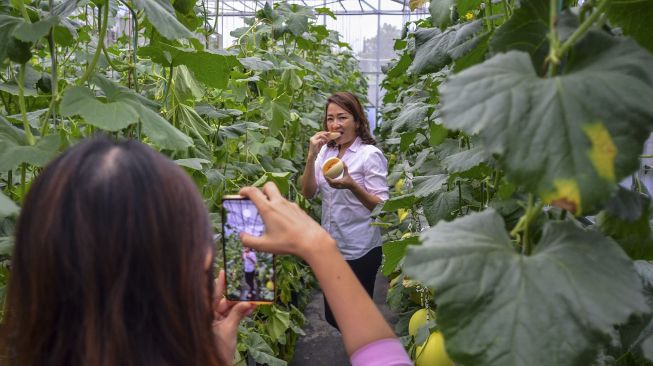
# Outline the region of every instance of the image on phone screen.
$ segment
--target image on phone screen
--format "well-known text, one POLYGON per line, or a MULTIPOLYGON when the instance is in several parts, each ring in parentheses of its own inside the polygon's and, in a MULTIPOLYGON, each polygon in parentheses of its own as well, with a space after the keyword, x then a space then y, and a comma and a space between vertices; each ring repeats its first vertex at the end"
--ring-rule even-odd
POLYGON ((273 302, 275 295, 275 278, 274 255, 244 247, 238 233, 243 232, 256 236, 260 236, 264 233, 265 229, 262 219, 256 207, 250 200, 241 198, 223 198, 223 242, 224 264, 227 286, 227 299, 231 300, 273 302))

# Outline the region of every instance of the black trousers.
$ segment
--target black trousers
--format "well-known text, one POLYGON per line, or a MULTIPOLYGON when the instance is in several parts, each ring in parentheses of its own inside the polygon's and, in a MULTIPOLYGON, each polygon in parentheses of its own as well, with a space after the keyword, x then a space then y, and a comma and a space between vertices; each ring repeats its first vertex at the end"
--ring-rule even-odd
MULTIPOLYGON (((370 297, 372 297, 374 292, 374 287, 376 276, 382 260, 382 251, 381 247, 376 247, 360 258, 346 261, 370 297)), ((332 326, 339 330, 339 329, 325 296, 324 300, 325 314, 325 320, 332 326)))

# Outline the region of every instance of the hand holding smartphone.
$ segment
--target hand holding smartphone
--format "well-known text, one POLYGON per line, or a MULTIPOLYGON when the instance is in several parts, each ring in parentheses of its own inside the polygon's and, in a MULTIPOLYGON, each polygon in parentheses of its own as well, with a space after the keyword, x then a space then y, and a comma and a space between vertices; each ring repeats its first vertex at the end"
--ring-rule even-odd
POLYGON ((261 236, 265 231, 264 223, 255 205, 248 198, 237 195, 228 195, 223 197, 222 206, 222 221, 223 263, 226 277, 227 287, 225 295, 228 300, 235 301, 246 301, 265 304, 274 302, 276 289, 274 255, 244 247, 240 239, 240 233, 244 232, 254 236, 261 236))

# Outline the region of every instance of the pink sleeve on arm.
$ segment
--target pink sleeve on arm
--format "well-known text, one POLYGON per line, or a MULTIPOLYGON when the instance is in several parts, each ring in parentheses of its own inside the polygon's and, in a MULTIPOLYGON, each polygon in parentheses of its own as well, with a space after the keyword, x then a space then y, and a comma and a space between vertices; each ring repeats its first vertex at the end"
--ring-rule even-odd
POLYGON ((413 364, 399 340, 395 338, 388 339, 382 339, 368 344, 355 351, 350 359, 352 366, 412 366, 413 364))
POLYGON ((364 182, 365 188, 368 192, 377 196, 384 201, 389 198, 389 189, 387 185, 387 177, 388 173, 387 168, 387 161, 381 150, 375 149, 368 157, 365 162, 365 171, 364 182))

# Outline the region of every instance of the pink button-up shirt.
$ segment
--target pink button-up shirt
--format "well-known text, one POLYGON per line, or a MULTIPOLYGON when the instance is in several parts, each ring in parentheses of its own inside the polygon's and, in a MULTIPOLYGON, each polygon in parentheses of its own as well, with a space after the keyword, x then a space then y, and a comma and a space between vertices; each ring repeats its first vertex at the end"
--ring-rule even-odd
MULTIPOLYGON (((319 191, 322 195, 322 225, 325 229, 333 237, 345 259, 350 260, 357 259, 363 256, 370 250, 382 244, 380 230, 377 226, 371 226, 372 220, 370 216, 371 211, 366 208, 349 189, 336 189, 329 186, 324 177, 321 167, 327 159, 338 155, 338 148, 328 148, 325 144, 319 152, 315 162, 315 176, 319 191)), ((382 152, 376 146, 363 143, 358 136, 341 158, 348 168, 349 173, 355 182, 368 192, 375 195, 385 202, 389 197, 387 182, 387 161, 382 152)))

